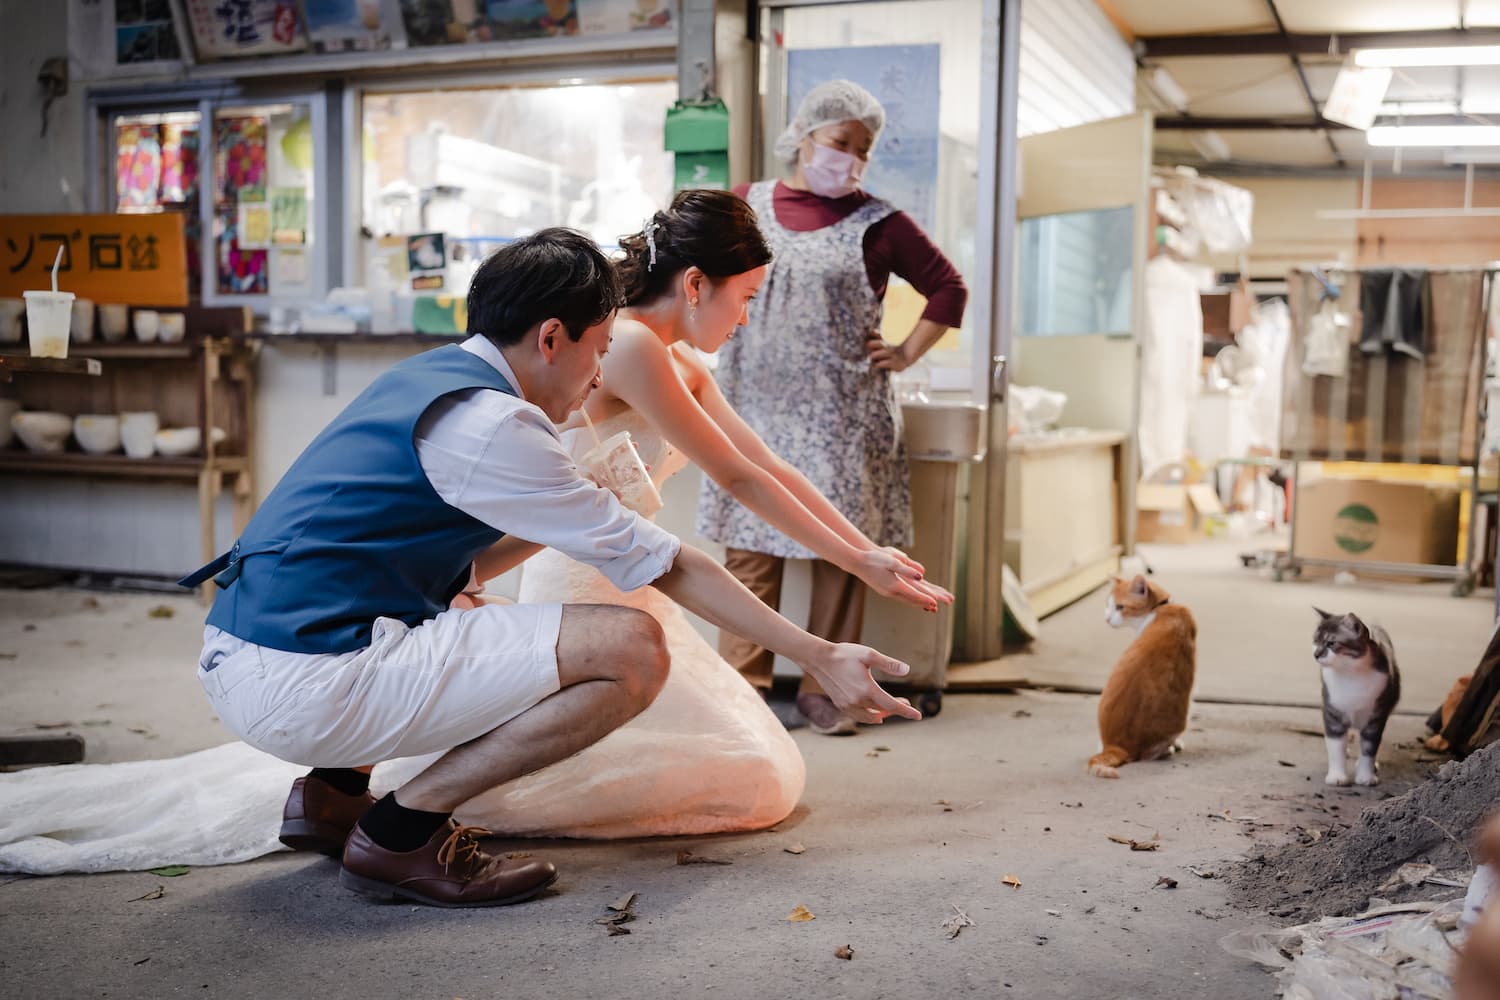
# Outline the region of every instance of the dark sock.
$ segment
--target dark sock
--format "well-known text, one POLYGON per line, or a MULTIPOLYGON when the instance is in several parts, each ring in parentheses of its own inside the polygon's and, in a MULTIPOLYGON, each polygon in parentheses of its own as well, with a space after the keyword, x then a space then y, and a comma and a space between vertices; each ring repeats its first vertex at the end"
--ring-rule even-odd
POLYGON ((370 780, 369 773, 349 768, 313 768, 306 777, 318 779, 345 794, 353 796, 361 795, 368 791, 370 780))
POLYGON ((396 852, 410 852, 426 844, 450 818, 450 813, 430 812, 406 808, 397 802, 393 793, 388 793, 371 807, 358 822, 359 827, 380 847, 396 852))

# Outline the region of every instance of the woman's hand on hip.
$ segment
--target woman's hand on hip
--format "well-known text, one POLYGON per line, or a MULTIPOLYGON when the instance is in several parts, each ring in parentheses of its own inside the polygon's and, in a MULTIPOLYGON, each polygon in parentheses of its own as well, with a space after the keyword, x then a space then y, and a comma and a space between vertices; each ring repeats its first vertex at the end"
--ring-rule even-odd
POLYGON ((923 715, 904 698, 894 697, 879 686, 871 675, 872 668, 894 676, 906 676, 909 672, 908 665, 862 645, 847 643, 829 644, 824 654, 818 657, 819 662, 800 664, 816 678, 826 694, 843 713, 858 723, 871 724, 883 722, 886 717, 897 716, 919 721, 923 715))
POLYGON ((904 349, 904 345, 893 345, 887 342, 877 333, 871 333, 865 342, 866 350, 873 367, 893 372, 903 371, 913 363, 904 349))
POLYGON ((891 548, 870 549, 859 555, 855 574, 879 594, 935 613, 940 603, 953 603, 953 595, 943 588, 925 580, 923 567, 897 549, 891 548))

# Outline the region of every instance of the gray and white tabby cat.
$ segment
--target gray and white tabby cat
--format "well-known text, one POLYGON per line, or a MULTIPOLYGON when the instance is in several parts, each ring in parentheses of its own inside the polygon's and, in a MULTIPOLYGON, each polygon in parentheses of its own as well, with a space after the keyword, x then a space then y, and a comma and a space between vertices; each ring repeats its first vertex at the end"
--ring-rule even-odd
POLYGON ((1368 626, 1352 613, 1335 616, 1314 607, 1321 619, 1314 633, 1314 657, 1321 667, 1324 726, 1328 757, 1327 786, 1349 786, 1346 756, 1347 737, 1350 730, 1358 731, 1360 748, 1354 782, 1364 787, 1379 784, 1376 757, 1387 722, 1400 696, 1400 680, 1392 643, 1387 633, 1378 626, 1368 626))

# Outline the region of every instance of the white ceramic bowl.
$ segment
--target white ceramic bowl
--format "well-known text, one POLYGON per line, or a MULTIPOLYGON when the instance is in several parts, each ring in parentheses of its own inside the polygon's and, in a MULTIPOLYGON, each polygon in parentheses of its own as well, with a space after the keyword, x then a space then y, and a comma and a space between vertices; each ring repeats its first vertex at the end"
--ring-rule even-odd
POLYGON ((178 457, 196 452, 201 444, 201 430, 197 427, 161 429, 154 435, 155 449, 158 454, 170 457, 178 457))
POLYGON ((185 314, 178 312, 165 312, 159 314, 159 335, 162 343, 174 343, 181 342, 185 336, 185 314))
POLYGON ((132 318, 134 331, 137 339, 143 342, 155 342, 160 336, 160 313, 154 310, 147 310, 141 309, 134 312, 132 318))
POLYGON ((138 459, 151 457, 155 449, 154 437, 159 428, 158 415, 152 411, 121 412, 121 433, 122 443, 127 456, 138 459))
POLYGON ((106 454, 118 451, 121 445, 120 421, 118 416, 103 414, 84 414, 73 418, 73 435, 85 452, 92 454, 106 454))
POLYGON ((23 411, 15 414, 11 419, 11 425, 17 436, 30 451, 41 453, 62 453, 73 426, 72 418, 65 414, 48 411, 23 411))
POLYGON ((104 341, 113 343, 124 340, 129 331, 129 306, 121 304, 102 304, 97 307, 98 332, 104 341))

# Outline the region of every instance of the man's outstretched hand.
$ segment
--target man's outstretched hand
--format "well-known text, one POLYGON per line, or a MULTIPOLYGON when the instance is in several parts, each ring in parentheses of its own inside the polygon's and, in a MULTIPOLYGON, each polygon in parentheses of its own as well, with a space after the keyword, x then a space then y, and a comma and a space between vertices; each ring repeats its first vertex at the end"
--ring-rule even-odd
POLYGON ((858 723, 879 723, 892 715, 920 721, 922 714, 905 699, 894 697, 879 686, 871 675, 872 668, 894 676, 904 676, 909 673, 908 665, 865 646, 849 643, 830 644, 818 663, 802 663, 803 668, 814 676, 828 696, 843 713, 858 723))

